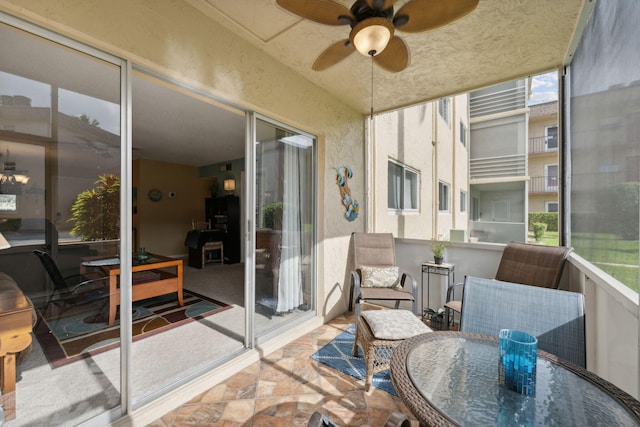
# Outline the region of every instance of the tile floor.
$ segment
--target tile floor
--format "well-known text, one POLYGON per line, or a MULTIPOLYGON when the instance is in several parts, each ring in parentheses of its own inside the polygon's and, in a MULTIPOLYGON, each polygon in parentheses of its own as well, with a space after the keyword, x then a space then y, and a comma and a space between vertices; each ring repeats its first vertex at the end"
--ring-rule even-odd
POLYGON ((408 415, 413 426, 419 425, 399 398, 374 387, 368 392, 364 392, 364 382, 339 372, 308 357, 327 343, 353 323, 353 313, 346 313, 275 352, 187 403, 173 410, 151 424, 150 427, 209 426, 240 426, 244 427, 267 426, 306 426, 312 412, 318 411, 340 426, 382 427, 392 412, 400 411, 408 415))

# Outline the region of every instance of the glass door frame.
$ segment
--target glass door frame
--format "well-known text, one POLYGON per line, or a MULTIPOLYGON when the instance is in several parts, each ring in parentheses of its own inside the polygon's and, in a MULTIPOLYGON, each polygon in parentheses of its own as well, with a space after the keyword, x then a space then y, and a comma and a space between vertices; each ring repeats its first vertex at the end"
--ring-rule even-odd
POLYGON ((317 217, 318 195, 318 140, 317 136, 255 112, 247 113, 247 142, 245 171, 247 171, 246 187, 247 201, 246 206, 247 230, 246 243, 248 248, 245 260, 245 277, 247 286, 245 297, 247 308, 247 325, 251 325, 251 336, 247 332, 246 337, 254 337, 250 348, 281 335, 293 326, 290 321, 284 323, 269 330, 262 334, 256 334, 254 325, 255 297, 256 280, 255 275, 255 255, 256 251, 255 242, 256 227, 255 220, 257 206, 256 195, 256 181, 257 177, 255 167, 257 142, 256 137, 257 119, 276 127, 305 136, 313 140, 311 164, 312 194, 314 194, 311 219, 313 226, 310 257, 312 264, 310 274, 310 300, 311 308, 305 313, 293 319, 296 324, 307 321, 315 317, 318 311, 317 302, 317 234, 318 222, 317 217))

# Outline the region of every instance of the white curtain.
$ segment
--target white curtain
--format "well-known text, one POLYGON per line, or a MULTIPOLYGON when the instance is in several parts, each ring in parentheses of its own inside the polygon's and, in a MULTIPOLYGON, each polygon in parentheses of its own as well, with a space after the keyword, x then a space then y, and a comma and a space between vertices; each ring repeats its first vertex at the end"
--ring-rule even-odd
POLYGON ((301 264, 302 260, 303 234, 301 216, 301 212, 306 209, 303 204, 305 200, 304 187, 308 174, 304 149, 285 142, 283 153, 283 202, 281 247, 278 286, 278 294, 276 312, 287 312, 300 306, 303 302, 303 288, 301 264))

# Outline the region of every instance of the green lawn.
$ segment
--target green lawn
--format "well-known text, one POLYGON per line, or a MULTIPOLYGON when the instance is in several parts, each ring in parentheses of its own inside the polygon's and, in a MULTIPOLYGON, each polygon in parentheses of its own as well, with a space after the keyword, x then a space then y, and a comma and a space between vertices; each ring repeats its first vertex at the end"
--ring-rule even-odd
MULTIPOLYGON (((638 292, 639 286, 639 241, 621 240, 618 236, 611 234, 596 234, 574 233, 572 237, 572 245, 577 253, 633 290, 638 292)), ((545 245, 557 246, 559 241, 557 232, 546 232, 542 240, 545 245)), ((529 233, 529 239, 533 242, 533 233, 529 233)))

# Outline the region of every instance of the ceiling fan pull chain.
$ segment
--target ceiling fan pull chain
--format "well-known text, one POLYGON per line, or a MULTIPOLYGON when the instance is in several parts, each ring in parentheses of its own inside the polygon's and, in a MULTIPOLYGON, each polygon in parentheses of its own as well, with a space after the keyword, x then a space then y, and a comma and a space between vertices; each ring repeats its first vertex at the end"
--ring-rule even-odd
POLYGON ((373 98, 374 80, 373 76, 374 70, 374 66, 373 68, 374 62, 374 55, 372 54, 370 55, 371 59, 371 100, 370 102, 371 108, 370 110, 371 120, 373 120, 373 98))

